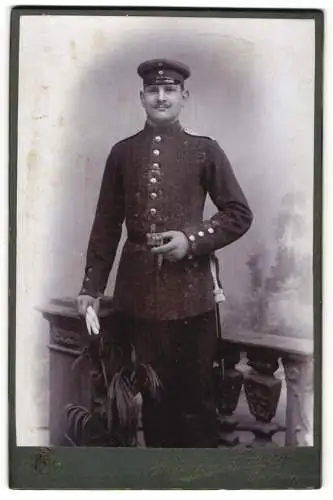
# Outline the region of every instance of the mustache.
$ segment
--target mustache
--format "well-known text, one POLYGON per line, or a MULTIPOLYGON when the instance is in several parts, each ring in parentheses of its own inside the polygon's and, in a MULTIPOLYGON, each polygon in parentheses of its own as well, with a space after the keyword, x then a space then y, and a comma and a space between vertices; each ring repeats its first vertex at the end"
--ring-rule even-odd
POLYGON ((156 109, 167 109, 171 107, 171 105, 165 104, 157 104, 153 106, 155 110, 156 109))

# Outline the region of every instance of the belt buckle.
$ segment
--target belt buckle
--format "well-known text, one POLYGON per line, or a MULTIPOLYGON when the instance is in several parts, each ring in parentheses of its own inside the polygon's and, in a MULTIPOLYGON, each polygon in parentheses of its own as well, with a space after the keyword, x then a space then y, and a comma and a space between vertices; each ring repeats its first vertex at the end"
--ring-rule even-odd
POLYGON ((163 237, 161 233, 147 233, 147 246, 152 247, 158 247, 162 245, 163 245, 163 237))

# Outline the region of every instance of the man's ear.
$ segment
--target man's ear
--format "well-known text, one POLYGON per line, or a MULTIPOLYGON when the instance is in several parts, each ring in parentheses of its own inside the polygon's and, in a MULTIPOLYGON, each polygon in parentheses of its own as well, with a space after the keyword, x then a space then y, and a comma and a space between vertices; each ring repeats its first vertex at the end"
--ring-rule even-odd
POLYGON ((185 101, 189 99, 190 95, 189 91, 186 89, 184 89, 182 93, 183 97, 184 102, 185 101))
POLYGON ((140 90, 140 99, 143 106, 144 104, 144 94, 143 90, 140 90))

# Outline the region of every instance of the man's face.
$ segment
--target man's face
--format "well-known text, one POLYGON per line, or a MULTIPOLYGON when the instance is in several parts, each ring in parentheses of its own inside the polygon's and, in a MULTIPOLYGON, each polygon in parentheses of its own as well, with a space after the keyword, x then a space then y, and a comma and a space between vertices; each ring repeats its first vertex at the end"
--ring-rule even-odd
POLYGON ((166 124, 176 121, 188 97, 188 91, 183 89, 180 84, 154 84, 150 85, 146 85, 140 93, 141 102, 146 112, 148 118, 152 123, 159 124, 166 124))

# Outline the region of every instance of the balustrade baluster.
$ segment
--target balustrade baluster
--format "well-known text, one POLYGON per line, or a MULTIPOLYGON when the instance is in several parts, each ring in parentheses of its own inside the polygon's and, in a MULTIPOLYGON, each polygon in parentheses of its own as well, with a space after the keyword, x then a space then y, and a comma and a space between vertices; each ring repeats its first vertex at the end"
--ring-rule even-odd
POLYGON ((256 419, 256 422, 250 427, 255 436, 255 441, 254 446, 274 446, 271 440, 272 435, 279 430, 279 426, 271 422, 275 415, 280 396, 282 383, 274 374, 279 367, 278 358, 278 354, 273 350, 262 348, 250 348, 247 350, 248 364, 252 369, 244 376, 244 388, 250 412, 256 419))

